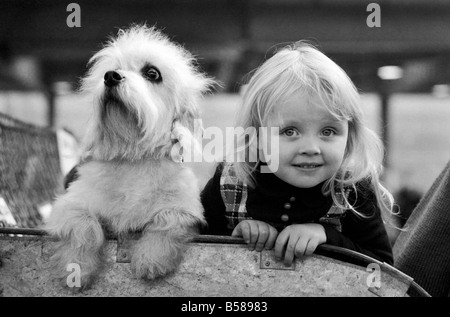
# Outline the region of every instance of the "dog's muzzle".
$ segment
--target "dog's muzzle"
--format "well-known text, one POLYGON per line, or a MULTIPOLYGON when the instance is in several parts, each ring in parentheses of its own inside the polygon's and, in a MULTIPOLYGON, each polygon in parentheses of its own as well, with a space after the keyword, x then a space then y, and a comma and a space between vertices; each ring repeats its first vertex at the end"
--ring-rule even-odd
POLYGON ((124 80, 125 77, 124 77, 117 72, 115 71, 109 71, 105 73, 104 78, 104 84, 108 87, 113 87, 117 85, 124 80))

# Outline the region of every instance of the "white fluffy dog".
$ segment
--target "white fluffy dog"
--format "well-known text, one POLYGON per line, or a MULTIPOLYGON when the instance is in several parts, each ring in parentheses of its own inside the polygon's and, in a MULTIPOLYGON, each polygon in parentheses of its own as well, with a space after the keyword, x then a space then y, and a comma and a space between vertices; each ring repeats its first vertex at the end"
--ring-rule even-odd
POLYGON ((84 144, 86 160, 77 169, 78 177, 70 186, 65 194, 56 199, 52 213, 44 229, 61 239, 52 259, 57 267, 57 274, 62 279, 72 272, 66 270, 70 263, 79 264, 81 269, 81 288, 88 286, 101 268, 105 226, 117 234, 132 231, 142 231, 142 237, 136 242, 131 254, 131 267, 136 276, 150 279, 167 274, 175 269, 181 260, 187 242, 196 232, 198 225, 204 222, 202 205, 199 199, 199 190, 194 173, 183 164, 173 159, 174 145, 187 144, 194 137, 191 133, 194 118, 198 117, 197 100, 211 86, 212 81, 197 70, 193 56, 179 45, 172 42, 156 29, 144 26, 133 26, 126 30, 120 30, 118 36, 92 57, 89 63, 90 69, 82 84, 82 91, 91 95, 94 105, 94 117, 87 130, 84 144))

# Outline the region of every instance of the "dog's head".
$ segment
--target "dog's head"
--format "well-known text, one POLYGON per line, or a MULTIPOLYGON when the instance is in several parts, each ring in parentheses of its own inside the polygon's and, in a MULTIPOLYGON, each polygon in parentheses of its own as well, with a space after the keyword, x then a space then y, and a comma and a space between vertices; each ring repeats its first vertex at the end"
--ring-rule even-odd
POLYGON ((94 99, 94 116, 85 138, 85 148, 87 155, 97 159, 107 160, 116 159, 138 160, 148 156, 161 157, 169 155, 171 144, 171 131, 175 121, 192 130, 194 119, 198 117, 197 103, 200 96, 209 89, 213 82, 197 70, 194 57, 181 46, 169 40, 169 38, 154 28, 140 25, 119 31, 118 35, 107 43, 105 47, 94 55, 89 62, 90 69, 82 82, 82 92, 92 95, 94 99))

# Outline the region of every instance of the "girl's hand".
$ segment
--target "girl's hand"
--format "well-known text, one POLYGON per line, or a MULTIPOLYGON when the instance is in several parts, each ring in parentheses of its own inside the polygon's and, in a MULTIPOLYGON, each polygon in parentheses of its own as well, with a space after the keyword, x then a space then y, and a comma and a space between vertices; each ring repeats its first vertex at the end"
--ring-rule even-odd
POLYGON ((276 229, 270 225, 262 221, 254 220, 243 220, 235 227, 232 233, 232 236, 242 236, 245 242, 247 243, 250 250, 262 251, 264 248, 268 250, 273 248, 275 241, 277 237, 278 233, 276 229))
POLYGON ((279 260, 281 260, 284 252, 284 263, 287 267, 291 265, 295 257, 301 257, 307 255, 311 255, 320 244, 326 243, 326 236, 324 227, 322 225, 314 223, 309 223, 305 224, 296 224, 286 227, 277 237, 275 245, 275 257, 279 260))

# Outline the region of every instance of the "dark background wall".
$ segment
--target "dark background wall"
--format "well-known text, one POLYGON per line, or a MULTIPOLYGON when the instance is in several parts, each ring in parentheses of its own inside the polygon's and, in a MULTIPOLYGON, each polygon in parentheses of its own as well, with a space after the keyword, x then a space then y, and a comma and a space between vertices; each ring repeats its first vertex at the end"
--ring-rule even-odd
MULTIPOLYGON (((405 77, 389 84, 390 91, 429 91, 435 83, 448 83, 450 78, 450 1, 440 0, 389 0, 377 1, 381 9, 381 27, 367 27, 366 20, 369 14, 367 7, 371 1, 351 0, 336 1, 332 0, 303 1, 287 0, 157 0, 121 0, 75 1, 81 7, 81 28, 69 28, 66 23, 68 1, 44 0, 38 1, 16 0, 0 0, 0 56, 3 61, 22 55, 33 56, 39 65, 41 80, 32 84, 45 88, 55 81, 63 80, 75 83, 85 70, 86 61, 105 39, 116 32, 118 27, 126 27, 132 22, 143 22, 160 27, 175 40, 183 44, 198 56, 204 69, 222 81, 224 91, 234 91, 244 75, 259 64, 276 44, 303 39, 307 39, 315 43, 345 69, 360 88, 365 91, 379 91, 384 89, 376 74, 379 66, 395 64, 404 66, 405 77), (423 71, 417 72, 418 66, 423 71)), ((7 87, 7 80, 3 74, 0 89, 7 87)))

